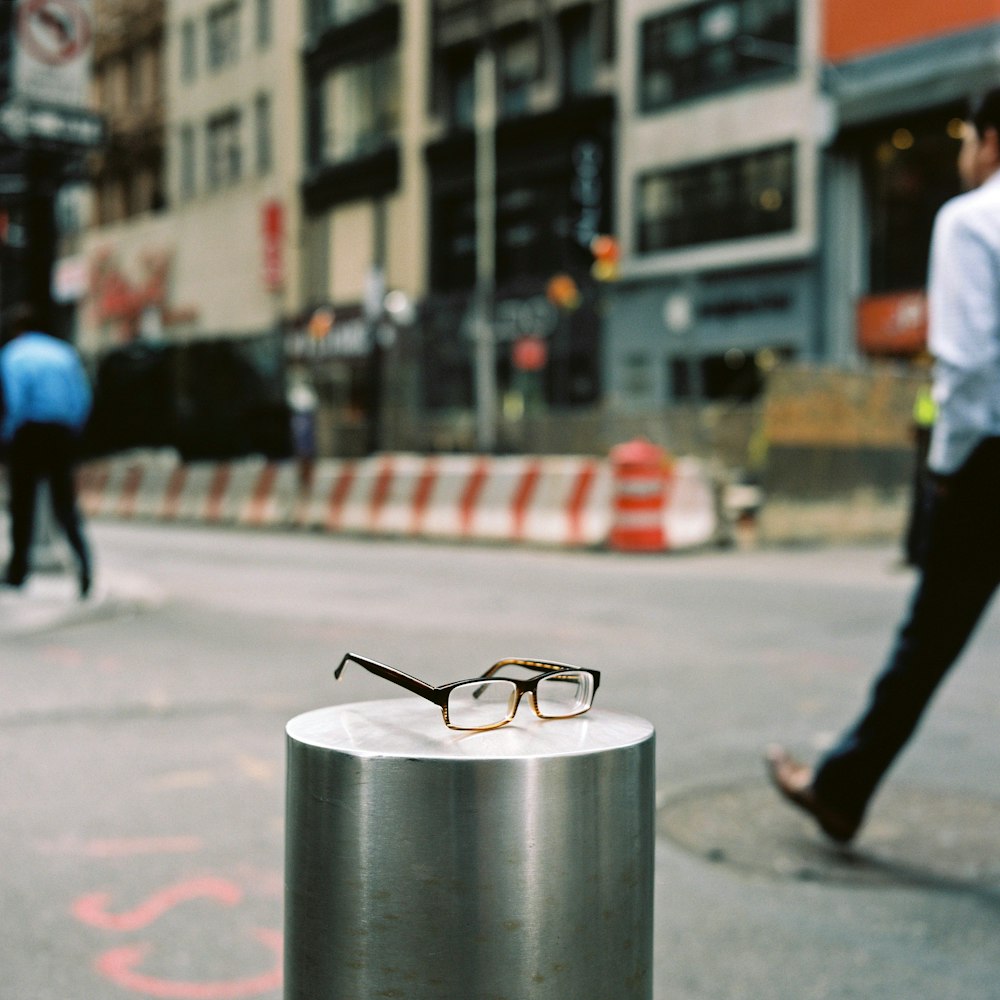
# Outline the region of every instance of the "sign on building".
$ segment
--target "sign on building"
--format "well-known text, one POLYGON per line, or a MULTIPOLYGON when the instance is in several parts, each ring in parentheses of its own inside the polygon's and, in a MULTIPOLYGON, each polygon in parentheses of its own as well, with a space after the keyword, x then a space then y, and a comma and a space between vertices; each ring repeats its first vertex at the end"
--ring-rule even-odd
POLYGON ((86 105, 92 50, 92 0, 18 0, 15 30, 14 90, 17 97, 34 102, 59 106, 82 107, 86 105))
POLYGON ((93 0, 15 0, 12 88, 9 98, 0 109, 0 130, 16 144, 35 143, 58 147, 90 147, 100 143, 104 133, 102 120, 87 107, 93 45, 93 0))

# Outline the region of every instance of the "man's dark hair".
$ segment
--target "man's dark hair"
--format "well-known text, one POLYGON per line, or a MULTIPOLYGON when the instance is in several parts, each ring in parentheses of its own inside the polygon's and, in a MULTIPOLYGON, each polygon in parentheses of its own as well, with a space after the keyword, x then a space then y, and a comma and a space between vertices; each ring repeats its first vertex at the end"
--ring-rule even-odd
POLYGON ((970 102, 969 119, 976 129, 981 139, 987 130, 992 129, 1000 133, 1000 87, 991 90, 982 95, 975 98, 970 102))

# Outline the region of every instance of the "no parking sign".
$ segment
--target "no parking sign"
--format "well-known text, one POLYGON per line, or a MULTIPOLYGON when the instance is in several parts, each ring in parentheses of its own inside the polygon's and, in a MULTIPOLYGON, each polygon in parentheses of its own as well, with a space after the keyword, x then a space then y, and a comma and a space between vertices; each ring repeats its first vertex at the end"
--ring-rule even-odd
POLYGON ((18 0, 16 27, 14 84, 15 96, 23 100, 57 106, 81 107, 86 104, 92 51, 92 0, 18 0))

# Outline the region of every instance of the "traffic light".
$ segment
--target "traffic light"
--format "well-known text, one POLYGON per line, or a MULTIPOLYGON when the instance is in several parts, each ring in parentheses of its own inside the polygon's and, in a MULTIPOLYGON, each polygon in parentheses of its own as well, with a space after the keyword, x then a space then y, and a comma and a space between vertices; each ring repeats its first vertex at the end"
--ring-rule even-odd
POLYGON ((609 235, 597 235, 591 242, 591 250, 594 260, 591 270, 592 276, 598 281, 615 281, 619 275, 620 248, 617 239, 609 235))

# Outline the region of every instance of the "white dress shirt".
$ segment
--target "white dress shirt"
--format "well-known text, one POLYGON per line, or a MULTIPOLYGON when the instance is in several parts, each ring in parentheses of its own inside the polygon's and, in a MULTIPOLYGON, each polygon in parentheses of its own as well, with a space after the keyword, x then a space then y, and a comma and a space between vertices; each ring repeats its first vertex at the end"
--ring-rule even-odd
POLYGON ((979 442, 987 437, 1000 436, 1000 171, 977 188, 950 200, 939 211, 933 228, 928 286, 929 306, 929 348, 935 359, 933 394, 938 409, 927 462, 933 472, 946 475, 958 470, 979 442))

